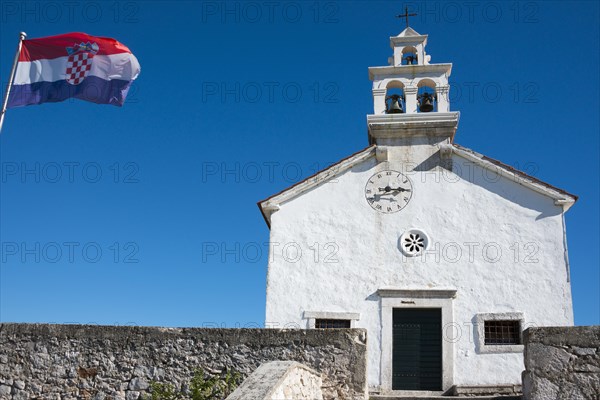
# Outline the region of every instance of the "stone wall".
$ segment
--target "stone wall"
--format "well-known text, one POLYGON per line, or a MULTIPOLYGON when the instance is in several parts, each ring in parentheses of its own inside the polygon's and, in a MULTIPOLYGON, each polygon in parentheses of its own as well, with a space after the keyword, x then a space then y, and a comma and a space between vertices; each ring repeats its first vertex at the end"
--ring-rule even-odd
POLYGON ((523 375, 523 392, 525 400, 600 400, 600 325, 592 327, 561 327, 529 328, 524 332, 525 352, 525 365, 526 369, 523 375))
POLYGON ((13 324, 0 324, 0 399, 95 399, 137 399, 148 390, 150 381, 169 382, 181 388, 192 377, 195 368, 201 367, 208 371, 220 371, 226 368, 236 370, 246 377, 264 362, 278 360, 290 360, 299 362, 322 373, 324 399, 364 400, 366 396, 366 332, 361 329, 334 330, 216 329, 95 326, 85 325, 13 324))

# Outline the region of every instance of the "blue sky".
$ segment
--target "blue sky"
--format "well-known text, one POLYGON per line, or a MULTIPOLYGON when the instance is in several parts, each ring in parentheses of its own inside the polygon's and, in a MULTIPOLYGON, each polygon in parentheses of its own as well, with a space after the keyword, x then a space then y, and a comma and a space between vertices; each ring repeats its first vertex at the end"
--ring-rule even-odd
POLYGON ((405 23, 393 17, 407 6, 419 13, 410 26, 429 37, 428 51, 434 62, 453 62, 451 108, 462 112, 456 142, 581 196, 566 216, 576 324, 600 324, 599 225, 599 7, 597 2, 499 2, 306 1, 238 2, 203 1, 39 2, 3 1, 0 7, 0 77, 4 88, 20 30, 34 38, 75 31, 115 38, 130 47, 143 68, 123 108, 74 101, 8 110, 1 138, 0 240, 2 247, 0 274, 0 321, 185 326, 263 326, 269 232, 255 203, 367 145, 366 115, 373 110, 367 66, 388 65, 389 36, 399 34, 405 23))

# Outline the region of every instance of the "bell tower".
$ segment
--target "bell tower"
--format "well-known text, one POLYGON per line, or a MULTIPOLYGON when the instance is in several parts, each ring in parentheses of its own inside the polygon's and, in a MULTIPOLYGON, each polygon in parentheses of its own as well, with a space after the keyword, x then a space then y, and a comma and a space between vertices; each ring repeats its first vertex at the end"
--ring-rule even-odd
MULTIPOLYGON (((426 49, 428 36, 419 34, 409 26, 407 20, 407 28, 398 35, 390 38, 390 45, 393 50, 393 56, 388 59, 389 66, 369 67, 369 76, 373 83, 372 89, 374 105, 374 113, 367 116, 369 143, 378 145, 391 146, 413 145, 423 141, 422 137, 429 137, 428 143, 452 143, 458 124, 459 113, 450 111, 448 79, 451 73, 452 63, 432 64, 430 55, 426 54, 426 49), (431 138, 439 139, 432 142, 431 138)), ((402 17, 410 16, 407 11, 402 17)))

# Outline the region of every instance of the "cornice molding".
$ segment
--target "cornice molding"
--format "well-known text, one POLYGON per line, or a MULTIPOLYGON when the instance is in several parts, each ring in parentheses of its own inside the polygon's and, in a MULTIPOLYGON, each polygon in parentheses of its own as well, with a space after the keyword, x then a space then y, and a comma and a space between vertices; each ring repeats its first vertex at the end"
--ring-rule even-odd
POLYGON ((394 288, 379 288, 376 293, 381 297, 384 298, 394 297, 392 298, 405 298, 409 299, 412 298, 441 299, 452 299, 456 297, 457 289, 453 289, 449 288, 445 289, 416 289, 394 288))
POLYGON ((450 76, 452 68, 452 63, 445 63, 443 64, 411 65, 382 66, 368 67, 370 80, 374 80, 388 78, 403 76, 409 76, 419 74, 436 73, 440 74, 444 73, 448 76, 450 76))

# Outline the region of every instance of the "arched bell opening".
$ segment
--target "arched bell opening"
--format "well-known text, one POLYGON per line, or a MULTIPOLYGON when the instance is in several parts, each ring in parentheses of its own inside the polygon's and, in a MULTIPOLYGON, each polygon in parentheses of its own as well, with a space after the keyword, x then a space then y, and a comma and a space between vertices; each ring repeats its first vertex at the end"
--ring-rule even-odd
POLYGON ((422 113, 431 112, 437 112, 438 106, 438 101, 435 82, 428 79, 426 79, 419 82, 417 96, 418 112, 422 113))
POLYGON ((401 65, 414 65, 418 64, 418 59, 417 52, 416 48, 410 46, 406 46, 402 51, 402 54, 401 65))
POLYGON ((397 81, 393 81, 388 84, 386 93, 385 102, 386 107, 385 114, 397 114, 406 112, 406 101, 404 93, 404 87, 402 83, 397 81))

